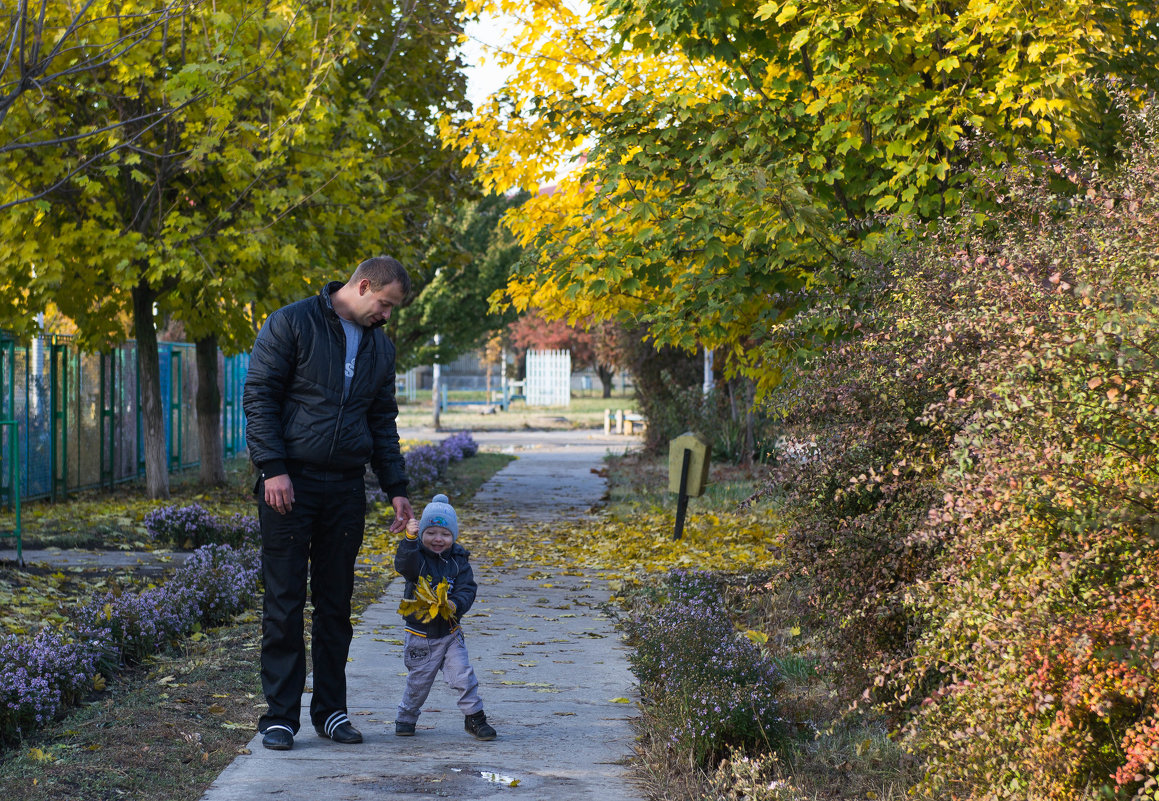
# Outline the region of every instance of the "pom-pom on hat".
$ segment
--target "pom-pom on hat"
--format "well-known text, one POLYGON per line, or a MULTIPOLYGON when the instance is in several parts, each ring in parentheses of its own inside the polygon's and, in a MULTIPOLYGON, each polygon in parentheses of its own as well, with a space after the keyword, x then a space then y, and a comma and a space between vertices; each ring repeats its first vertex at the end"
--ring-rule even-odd
POLYGON ((419 529, 420 538, 428 527, 437 526, 444 528, 451 532, 453 539, 457 540, 459 532, 456 512, 450 504, 447 496, 443 494, 436 494, 425 508, 421 517, 419 529))

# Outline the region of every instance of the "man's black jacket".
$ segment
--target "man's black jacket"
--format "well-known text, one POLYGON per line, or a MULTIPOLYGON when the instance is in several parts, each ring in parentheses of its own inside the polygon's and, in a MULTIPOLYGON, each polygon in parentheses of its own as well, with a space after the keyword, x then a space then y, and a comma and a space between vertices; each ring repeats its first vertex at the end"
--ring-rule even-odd
POLYGON ((349 395, 343 402, 346 337, 340 319, 333 310, 330 295, 343 285, 332 281, 317 296, 289 304, 270 315, 259 333, 251 355, 242 401, 246 419, 246 438, 250 457, 268 479, 307 466, 320 470, 352 472, 370 462, 383 489, 391 498, 406 494, 407 479, 396 426, 397 408, 395 397, 395 348, 379 326, 364 329, 355 364, 355 373, 349 395))

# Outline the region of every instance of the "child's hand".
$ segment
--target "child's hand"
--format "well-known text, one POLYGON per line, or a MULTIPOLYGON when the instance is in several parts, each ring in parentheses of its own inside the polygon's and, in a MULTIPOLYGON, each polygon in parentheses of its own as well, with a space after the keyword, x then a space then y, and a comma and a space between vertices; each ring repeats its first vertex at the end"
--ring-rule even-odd
POLYGON ((415 539, 419 532, 419 520, 412 518, 407 522, 406 529, 406 537, 409 539, 415 539))

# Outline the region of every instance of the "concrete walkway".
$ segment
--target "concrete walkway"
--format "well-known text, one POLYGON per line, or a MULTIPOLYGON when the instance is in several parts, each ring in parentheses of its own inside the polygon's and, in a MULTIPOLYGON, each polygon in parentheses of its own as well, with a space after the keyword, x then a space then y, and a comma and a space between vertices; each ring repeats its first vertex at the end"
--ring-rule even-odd
MULTIPOLYGON (((395 738, 392 723, 405 678, 401 655, 401 619, 396 612, 402 581, 395 581, 381 600, 369 608, 357 625, 347 673, 351 717, 366 739, 360 746, 340 746, 316 736, 308 719, 309 694, 305 695, 302 728, 290 753, 263 750, 258 735, 206 792, 202 801, 238 801, 269 797, 288 801, 396 799, 427 796, 472 800, 505 797, 558 801, 623 801, 644 797, 631 783, 625 766, 633 741, 634 683, 626 664, 626 648, 601 607, 609 593, 600 581, 521 568, 498 569, 475 564, 480 598, 463 625, 489 719, 500 735, 492 742, 478 742, 465 733, 451 690, 436 682, 413 738, 395 738)), ((483 448, 508 449, 520 457, 489 481, 463 513, 465 545, 470 549, 471 527, 495 515, 506 518, 549 520, 582 515, 602 498, 607 486, 597 471, 606 452, 623 450, 636 440, 587 432, 483 432, 473 435, 483 448)), ((441 439, 443 434, 404 430, 403 437, 441 439)), ((427 499, 415 498, 416 511, 427 499)))
MULTIPOLYGON (((22 549, 22 555, 25 565, 49 565, 60 568, 113 568, 125 570, 134 569, 145 574, 159 574, 182 563, 190 552, 161 550, 151 551, 118 551, 91 549, 63 549, 54 547, 45 549, 22 549)), ((0 561, 16 561, 17 553, 16 549, 2 549, 0 553, 0 561)))

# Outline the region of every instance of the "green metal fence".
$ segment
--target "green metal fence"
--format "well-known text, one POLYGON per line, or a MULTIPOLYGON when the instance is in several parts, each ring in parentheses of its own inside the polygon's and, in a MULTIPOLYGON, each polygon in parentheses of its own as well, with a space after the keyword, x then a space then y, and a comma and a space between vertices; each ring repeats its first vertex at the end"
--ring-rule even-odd
MULTIPOLYGON (((144 476, 144 442, 136 342, 102 353, 80 352, 71 337, 55 335, 39 338, 26 346, 0 336, 0 419, 12 424, 0 427, 0 449, 5 463, 0 471, 0 497, 9 509, 18 495, 22 500, 62 498, 72 491, 111 486, 144 476)), ((168 461, 171 472, 193 467, 199 464, 196 404, 197 376, 194 344, 165 342, 158 344, 168 461)), ((224 453, 229 457, 244 450, 244 417, 241 410, 241 395, 249 354, 226 358, 219 353, 219 375, 223 400, 222 427, 224 453)))
POLYGON ((18 426, 15 416, 14 399, 11 392, 5 393, 4 377, 12 375, 15 358, 14 342, 0 340, 0 446, 2 450, 3 467, 0 471, 0 494, 7 509, 13 510, 13 529, 0 531, 0 538, 15 540, 16 562, 23 566, 21 500, 19 472, 20 456, 18 426))

